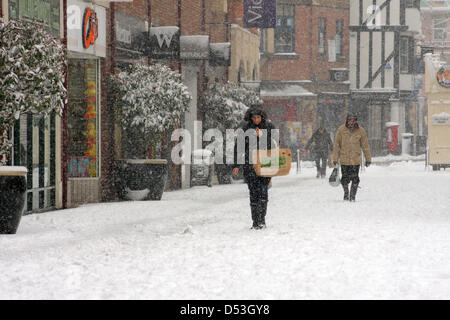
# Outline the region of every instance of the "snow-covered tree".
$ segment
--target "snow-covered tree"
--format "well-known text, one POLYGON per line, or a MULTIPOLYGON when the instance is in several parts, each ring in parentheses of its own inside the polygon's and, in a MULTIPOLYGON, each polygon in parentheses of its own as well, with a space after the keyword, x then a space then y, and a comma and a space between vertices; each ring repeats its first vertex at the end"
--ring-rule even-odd
POLYGON ((217 128, 224 134, 226 129, 236 129, 243 120, 246 110, 252 105, 261 103, 259 96, 256 92, 245 88, 239 85, 230 83, 222 84, 218 83, 214 83, 209 85, 207 89, 200 98, 200 106, 205 115, 204 124, 204 129, 217 128))
POLYGON ((23 21, 11 20, 7 23, 0 18, 0 165, 5 164, 5 156, 9 154, 11 147, 11 142, 8 137, 8 133, 22 114, 29 114, 47 116, 54 111, 61 116, 67 92, 64 86, 64 78, 66 67, 64 47, 47 31, 35 23, 23 21))
POLYGON ((109 91, 113 99, 116 121, 121 128, 128 147, 128 156, 140 158, 144 157, 149 149, 161 140, 161 135, 180 124, 182 115, 188 110, 191 97, 187 87, 182 83, 180 74, 173 71, 167 66, 158 64, 148 66, 136 64, 116 75, 111 76, 109 80, 109 91))

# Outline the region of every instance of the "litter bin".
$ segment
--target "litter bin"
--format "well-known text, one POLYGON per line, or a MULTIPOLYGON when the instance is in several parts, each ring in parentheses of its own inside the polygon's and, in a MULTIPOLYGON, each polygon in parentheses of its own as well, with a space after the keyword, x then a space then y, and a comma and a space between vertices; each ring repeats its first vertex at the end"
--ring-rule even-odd
POLYGON ((402 155, 410 155, 411 153, 411 145, 412 137, 415 136, 411 133, 403 133, 402 136, 402 155))
POLYGON ((191 186, 206 185, 210 188, 212 185, 213 161, 213 155, 211 151, 206 149, 199 149, 193 151, 192 155, 191 170, 191 186))

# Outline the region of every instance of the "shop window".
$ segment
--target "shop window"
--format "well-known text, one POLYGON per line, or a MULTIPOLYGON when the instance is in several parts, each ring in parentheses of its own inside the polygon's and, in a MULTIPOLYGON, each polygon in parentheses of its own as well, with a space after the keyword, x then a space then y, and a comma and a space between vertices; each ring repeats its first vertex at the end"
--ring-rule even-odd
POLYGON ((59 38, 60 34, 60 0, 9 0, 9 16, 14 19, 21 19, 31 21, 35 21, 44 26, 54 35, 59 38))
POLYGON ((403 73, 412 73, 413 69, 414 59, 413 52, 414 48, 413 47, 413 39, 410 37, 401 37, 400 40, 400 72, 403 73))
POLYGON ((98 61, 94 59, 69 59, 68 76, 68 173, 69 177, 98 177, 98 129, 99 125, 98 118, 98 111, 99 107, 98 100, 99 95, 98 68, 98 61))
POLYGON ((276 53, 291 53, 295 51, 295 6, 293 5, 281 4, 277 6, 277 18, 275 32, 275 49, 276 53))
POLYGON ((318 29, 318 54, 321 55, 325 55, 326 53, 326 18, 319 18, 318 29))

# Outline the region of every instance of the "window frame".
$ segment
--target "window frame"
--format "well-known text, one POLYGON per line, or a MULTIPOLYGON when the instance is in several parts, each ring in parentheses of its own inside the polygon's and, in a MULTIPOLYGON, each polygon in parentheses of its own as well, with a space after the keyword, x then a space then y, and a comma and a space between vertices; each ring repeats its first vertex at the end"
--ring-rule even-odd
POLYGON ((448 20, 450 18, 446 17, 433 17, 433 28, 433 41, 441 42, 447 40, 447 36, 448 20), (441 31, 443 34, 442 38, 436 38, 436 33, 437 31, 441 31), (440 27, 436 27, 436 25, 441 25, 440 27), (445 27, 444 25, 445 22, 445 27))
POLYGON ((318 55, 322 57, 327 55, 327 45, 326 32, 327 18, 321 17, 319 17, 318 20, 318 55), (322 48, 323 52, 320 52, 322 48), (323 39, 323 44, 321 43, 322 41, 323 39))
POLYGON ((275 46, 274 50, 276 54, 285 53, 295 53, 295 21, 296 23, 295 14, 295 10, 296 6, 292 4, 277 4, 277 24, 274 31, 274 42, 275 46), (281 44, 277 41, 280 35, 280 32, 288 32, 290 36, 290 44, 281 44), (288 24, 288 19, 292 19, 292 24, 290 27, 288 24), (286 49, 281 49, 282 46, 286 47, 286 49), (282 20, 279 27, 280 18, 282 20))
POLYGON ((339 57, 344 57, 343 48, 343 47, 344 39, 343 41, 344 35, 344 31, 343 33, 344 27, 344 20, 342 19, 337 19, 336 22, 336 39, 335 37, 336 43, 336 56, 339 57), (340 37, 338 43, 338 36, 340 37))
POLYGON ((408 36, 401 36, 400 39, 399 55, 400 57, 399 61, 400 67, 400 73, 403 74, 412 74, 414 71, 414 40, 412 37, 408 36), (405 46, 405 42, 406 40, 406 44, 405 46))

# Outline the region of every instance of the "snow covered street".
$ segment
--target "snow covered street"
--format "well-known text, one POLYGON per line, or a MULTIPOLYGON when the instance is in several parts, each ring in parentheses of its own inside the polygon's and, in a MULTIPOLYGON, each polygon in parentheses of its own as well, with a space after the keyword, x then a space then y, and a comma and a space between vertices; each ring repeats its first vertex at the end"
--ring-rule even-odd
POLYGON ((329 187, 327 179, 315 179, 315 168, 302 168, 301 174, 274 178, 269 194, 267 230, 249 230, 251 223, 247 186, 242 183, 195 187, 191 189, 164 193, 162 202, 120 202, 89 205, 74 209, 23 216, 17 235, 0 235, 0 299, 450 299, 450 170, 437 172, 425 170, 423 162, 398 162, 388 166, 371 166, 360 175, 361 181, 356 203, 342 202, 342 187, 329 187))

